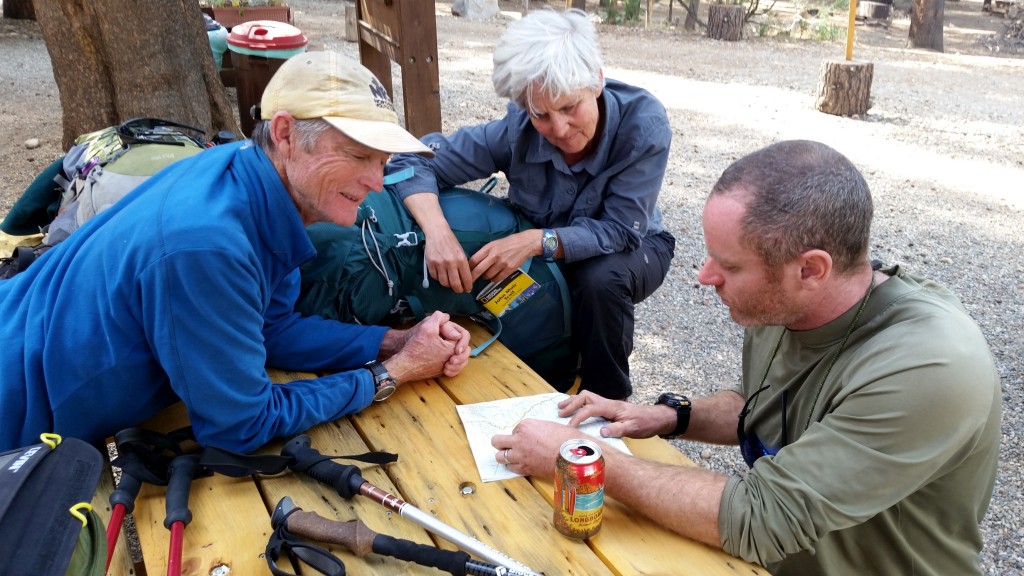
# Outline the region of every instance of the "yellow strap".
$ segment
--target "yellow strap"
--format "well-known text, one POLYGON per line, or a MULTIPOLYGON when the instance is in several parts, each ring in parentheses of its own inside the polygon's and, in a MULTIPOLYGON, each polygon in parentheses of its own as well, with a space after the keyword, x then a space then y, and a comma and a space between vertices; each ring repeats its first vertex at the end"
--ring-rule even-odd
POLYGON ((84 529, 87 525, 87 517, 79 510, 83 509, 89 512, 93 511, 90 503, 86 502, 81 502, 74 505, 68 510, 73 516, 81 521, 84 529))
POLYGON ((44 433, 40 435, 40 440, 50 446, 51 450, 61 443, 62 439, 60 435, 52 433, 44 433))

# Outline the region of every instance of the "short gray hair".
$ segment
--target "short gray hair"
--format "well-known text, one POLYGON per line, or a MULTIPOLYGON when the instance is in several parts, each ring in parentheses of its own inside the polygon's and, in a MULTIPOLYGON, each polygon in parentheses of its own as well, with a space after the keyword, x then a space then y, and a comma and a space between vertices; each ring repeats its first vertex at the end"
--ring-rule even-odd
MULTIPOLYGON (((306 152, 312 151, 321 134, 334 127, 322 118, 314 118, 312 119, 296 119, 295 124, 295 129, 298 134, 298 145, 306 152)), ((274 152, 275 148, 270 132, 270 120, 261 120, 254 127, 251 139, 269 156, 274 152)))
POLYGON ((757 252, 767 266, 774 267, 791 261, 807 250, 820 249, 831 255, 836 273, 844 274, 867 262, 873 213, 873 203, 867 183, 855 166, 839 152, 822 143, 804 140, 795 140, 776 143, 739 159, 726 169, 712 189, 710 195, 736 195, 747 206, 742 225, 742 242, 757 252))
POLYGON ((525 110, 533 112, 528 96, 530 87, 536 83, 545 94, 555 98, 571 94, 585 88, 598 88, 601 84, 602 59, 596 38, 596 29, 585 13, 577 8, 560 13, 549 8, 536 11, 509 26, 497 45, 493 56, 494 68, 492 79, 497 96, 509 99, 525 110))

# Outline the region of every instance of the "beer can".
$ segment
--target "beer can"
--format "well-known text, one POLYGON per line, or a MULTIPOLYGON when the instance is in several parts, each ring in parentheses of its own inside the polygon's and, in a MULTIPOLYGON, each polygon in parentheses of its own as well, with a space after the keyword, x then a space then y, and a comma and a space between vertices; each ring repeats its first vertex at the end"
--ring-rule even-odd
POLYGON ((556 464, 554 498, 554 509, 553 524, 560 533, 570 538, 582 540, 597 534, 601 528, 604 496, 604 462, 600 447, 596 442, 585 439, 575 439, 564 442, 560 449, 556 464))

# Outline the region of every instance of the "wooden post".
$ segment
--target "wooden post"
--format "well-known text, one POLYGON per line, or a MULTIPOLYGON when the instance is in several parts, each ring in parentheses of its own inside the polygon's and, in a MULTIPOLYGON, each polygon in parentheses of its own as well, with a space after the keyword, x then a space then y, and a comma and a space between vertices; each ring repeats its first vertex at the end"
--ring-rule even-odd
POLYGON ((575 8, 581 10, 586 11, 586 0, 565 0, 565 6, 566 10, 575 8))
POLYGON ((370 69, 394 99, 391 69, 391 61, 396 63, 401 67, 405 126, 408 131, 418 137, 441 130, 441 116, 436 27, 433 3, 420 1, 400 2, 393 0, 357 0, 357 9, 360 61, 370 69))
POLYGON ((873 63, 859 63, 844 61, 825 61, 822 66, 819 80, 816 107, 819 111, 830 114, 844 116, 859 115, 865 113, 870 108, 870 91, 873 74, 873 63))
POLYGON ((358 42, 358 18, 355 0, 345 0, 344 6, 345 14, 345 40, 351 42, 358 42))
POLYGON ((731 4, 710 4, 709 8, 708 21, 708 37, 712 39, 730 41, 737 41, 741 39, 744 16, 744 6, 731 4))

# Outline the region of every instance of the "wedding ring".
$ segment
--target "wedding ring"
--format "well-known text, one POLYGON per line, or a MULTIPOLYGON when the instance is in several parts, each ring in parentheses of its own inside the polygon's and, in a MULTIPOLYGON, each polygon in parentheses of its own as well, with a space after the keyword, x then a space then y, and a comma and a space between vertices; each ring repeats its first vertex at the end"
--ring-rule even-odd
POLYGON ((508 454, 510 450, 510 448, 506 448, 503 452, 503 459, 505 460, 505 464, 508 465, 512 465, 512 464, 509 459, 508 454))

